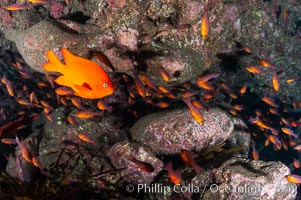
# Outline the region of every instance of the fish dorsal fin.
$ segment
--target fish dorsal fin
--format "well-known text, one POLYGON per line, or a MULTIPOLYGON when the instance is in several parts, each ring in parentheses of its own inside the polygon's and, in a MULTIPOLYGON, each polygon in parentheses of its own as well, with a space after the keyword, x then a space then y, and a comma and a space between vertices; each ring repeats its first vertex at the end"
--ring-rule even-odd
POLYGON ((85 90, 83 91, 88 90, 92 90, 91 86, 87 83, 86 82, 81 85, 74 84, 74 87, 79 90, 81 91, 85 90))
POLYGON ((79 58, 80 57, 78 57, 74 55, 69 51, 65 48, 62 48, 62 52, 65 62, 67 66, 71 64, 69 63, 73 63, 71 62, 73 61, 79 58))
POLYGON ((63 73, 64 69, 65 66, 61 63, 61 62, 56 56, 53 51, 49 50, 46 53, 46 55, 49 61, 43 65, 44 70, 51 72, 58 72, 63 73))

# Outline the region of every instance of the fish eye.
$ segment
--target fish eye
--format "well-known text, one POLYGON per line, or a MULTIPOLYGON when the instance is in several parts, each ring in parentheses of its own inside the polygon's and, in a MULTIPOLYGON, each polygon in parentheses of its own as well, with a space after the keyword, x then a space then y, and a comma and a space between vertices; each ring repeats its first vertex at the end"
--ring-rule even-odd
POLYGON ((107 83, 103 83, 103 87, 106 87, 104 88, 108 87, 108 84, 107 83))

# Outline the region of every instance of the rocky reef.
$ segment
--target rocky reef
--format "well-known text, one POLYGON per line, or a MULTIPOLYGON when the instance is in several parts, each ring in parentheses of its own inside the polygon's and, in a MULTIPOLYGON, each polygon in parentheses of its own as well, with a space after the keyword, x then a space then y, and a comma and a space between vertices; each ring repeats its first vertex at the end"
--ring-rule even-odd
MULTIPOLYGON (((298 149, 300 133, 301 90, 297 87, 300 83, 300 39, 301 35, 300 2, 292 0, 287 2, 267 1, 223 1, 163 0, 141 1, 132 0, 50 1, 5 0, 0 2, 0 114, 2 118, 0 122, 1 151, 0 198, 15 199, 33 199, 43 196, 47 199, 79 198, 103 199, 267 199, 296 199, 298 187, 286 179, 287 175, 300 173, 300 154, 298 149), (61 48, 69 49, 74 55, 92 60, 109 74, 115 93, 100 100, 76 98, 73 92, 63 87, 64 94, 56 92, 61 85, 56 82, 57 74, 49 74, 42 67, 47 62, 46 51, 51 50, 64 63, 61 48), (207 38, 201 35, 205 19, 209 25, 207 38)), ((84 83, 85 89, 92 89, 84 83)))
POLYGON ((182 149, 193 151, 199 151, 223 143, 230 135, 234 128, 234 126, 230 118, 225 113, 218 109, 213 108, 208 111, 204 111, 203 114, 205 120, 204 124, 201 125, 192 118, 188 109, 182 109, 169 111, 165 111, 158 113, 151 114, 139 119, 131 129, 133 139, 151 148, 152 152, 159 154, 171 154, 180 153, 182 149))

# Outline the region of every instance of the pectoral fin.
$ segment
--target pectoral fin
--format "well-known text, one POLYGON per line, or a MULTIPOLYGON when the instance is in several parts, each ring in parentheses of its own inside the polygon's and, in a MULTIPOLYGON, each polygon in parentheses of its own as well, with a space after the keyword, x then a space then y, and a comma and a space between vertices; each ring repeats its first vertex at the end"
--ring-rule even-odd
POLYGON ((80 91, 83 91, 92 90, 91 86, 87 83, 84 83, 81 85, 74 84, 74 87, 80 91))

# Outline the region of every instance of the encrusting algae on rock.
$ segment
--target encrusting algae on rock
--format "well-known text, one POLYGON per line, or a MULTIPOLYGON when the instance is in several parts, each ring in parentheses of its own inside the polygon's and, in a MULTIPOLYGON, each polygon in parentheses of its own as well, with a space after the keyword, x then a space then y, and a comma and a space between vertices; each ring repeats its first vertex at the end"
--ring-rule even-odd
POLYGON ((154 153, 171 154, 180 153, 182 149, 199 151, 199 150, 219 144, 225 141, 230 135, 234 128, 231 118, 221 110, 213 107, 210 111, 202 111, 202 115, 204 116, 204 123, 200 124, 192 117, 188 109, 181 109, 169 111, 165 111, 148 115, 138 120, 134 126, 130 129, 133 139, 151 148, 154 153))

